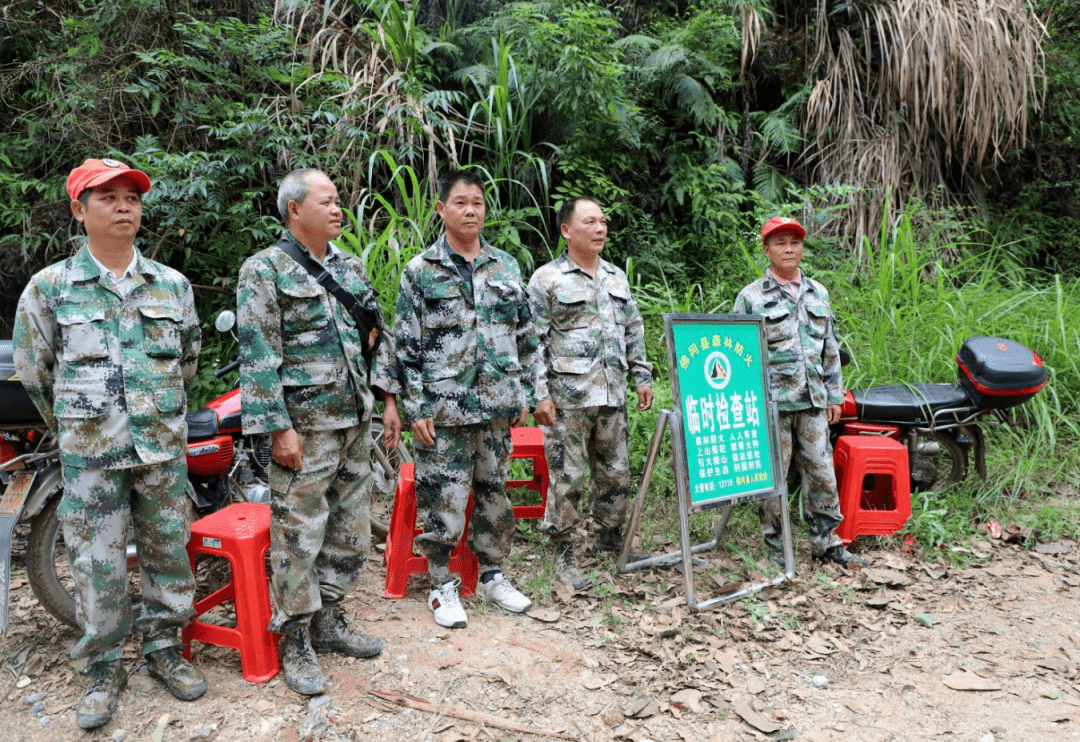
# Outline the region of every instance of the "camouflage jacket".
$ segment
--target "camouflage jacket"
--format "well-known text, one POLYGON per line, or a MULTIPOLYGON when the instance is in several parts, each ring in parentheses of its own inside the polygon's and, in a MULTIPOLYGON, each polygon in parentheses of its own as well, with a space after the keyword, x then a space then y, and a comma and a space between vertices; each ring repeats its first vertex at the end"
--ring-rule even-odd
POLYGON ((537 342, 517 260, 484 241, 473 265, 473 295, 466 290, 464 281, 449 256, 444 237, 408 263, 402 275, 395 322, 397 346, 402 365, 405 416, 411 423, 431 416, 436 426, 455 426, 517 416, 522 408, 534 406, 534 365, 537 342))
POLYGON ((62 463, 68 466, 111 469, 168 461, 184 454, 186 445, 186 384, 195 374, 202 340, 190 282, 176 271, 137 254, 137 268, 130 291, 123 299, 84 246, 77 254, 34 275, 20 297, 13 337, 15 369, 48 425, 58 436, 62 463))
POLYGON ((623 271, 601 258, 594 280, 565 253, 537 270, 529 281, 528 292, 539 344, 540 361, 537 365, 536 397, 538 401, 550 399, 560 408, 582 408, 596 406, 624 406, 626 402, 626 380, 629 372, 635 387, 652 385, 652 366, 646 359, 643 321, 623 271))
MULTIPOLYGON (((374 408, 373 387, 397 394, 394 345, 390 332, 385 332, 373 358, 370 373, 361 353, 361 337, 353 316, 296 261, 275 245, 248 257, 240 269, 237 291, 237 310, 241 361, 240 374, 244 434, 250 434, 295 428, 300 431, 339 429, 353 426, 370 417, 374 408)), ((334 248, 329 252, 323 265, 342 286, 353 294, 364 307, 379 312, 376 297, 361 259, 334 248)))
POLYGON ((843 403, 843 392, 838 342, 828 292, 821 284, 807 277, 804 271, 795 297, 785 291, 766 268, 764 277, 745 287, 736 298, 733 312, 760 315, 765 318, 765 332, 769 350, 769 373, 771 389, 779 410, 786 411, 822 408, 843 403))

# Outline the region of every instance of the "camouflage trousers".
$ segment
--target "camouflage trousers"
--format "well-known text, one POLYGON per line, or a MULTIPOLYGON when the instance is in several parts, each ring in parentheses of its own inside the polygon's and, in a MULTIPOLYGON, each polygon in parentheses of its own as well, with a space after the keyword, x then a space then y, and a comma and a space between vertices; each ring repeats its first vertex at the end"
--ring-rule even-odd
POLYGON ((286 634, 310 622, 312 615, 326 604, 338 603, 354 585, 365 562, 370 546, 370 502, 373 480, 370 459, 370 422, 342 429, 300 432, 303 448, 303 470, 288 470, 272 462, 269 471, 271 494, 271 588, 274 610, 269 627, 271 631, 286 634))
POLYGON ((510 548, 515 526, 512 504, 505 490, 511 446, 510 419, 496 419, 477 424, 436 428, 435 444, 432 448, 415 443, 415 472, 417 505, 426 530, 413 540, 417 551, 427 557, 432 584, 437 585, 449 579, 449 558, 451 550, 458 544, 466 527, 466 511, 471 487, 475 507, 468 521, 468 544, 479 560, 480 572, 499 569, 510 548))
MULTIPOLYGON (((779 412, 781 462, 785 478, 793 461, 801 479, 803 513, 808 525, 812 553, 819 557, 830 547, 843 544, 834 531, 843 520, 840 510, 826 410, 814 408, 809 410, 779 412)), ((781 506, 777 497, 762 501, 762 532, 766 542, 778 549, 782 543, 781 506)))
POLYGON ((540 529, 556 540, 570 536, 582 520, 579 509, 585 478, 589 475, 589 503, 593 532, 607 531, 621 527, 629 500, 630 470, 627 446, 628 425, 625 407, 599 406, 579 409, 556 408, 556 423, 552 426, 544 426, 546 458, 551 476, 551 484, 544 516, 540 529))
POLYGON ((132 529, 138 554, 142 609, 136 625, 143 635, 143 654, 180 644, 178 632, 194 618, 194 580, 185 548, 190 536, 190 523, 186 459, 182 457, 163 463, 116 469, 82 468, 63 464, 64 494, 58 509, 74 585, 77 619, 83 634, 70 652, 74 659, 88 658, 88 664, 119 659, 122 655, 121 643, 131 630, 133 622, 126 551, 132 529))

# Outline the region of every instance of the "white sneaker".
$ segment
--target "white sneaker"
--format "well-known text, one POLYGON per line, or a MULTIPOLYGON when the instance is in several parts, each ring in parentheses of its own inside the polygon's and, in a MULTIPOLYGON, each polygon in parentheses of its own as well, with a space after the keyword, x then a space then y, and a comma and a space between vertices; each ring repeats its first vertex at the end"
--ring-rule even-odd
POLYGON ((524 612, 532 607, 532 601, 511 585, 501 571, 496 573, 491 581, 477 584, 476 593, 479 597, 495 603, 506 610, 517 613, 524 612))
POLYGON ((439 586, 433 587, 429 593, 428 605, 434 615, 435 622, 441 626, 449 628, 465 628, 467 624, 467 616, 460 602, 458 591, 459 580, 452 579, 439 586))

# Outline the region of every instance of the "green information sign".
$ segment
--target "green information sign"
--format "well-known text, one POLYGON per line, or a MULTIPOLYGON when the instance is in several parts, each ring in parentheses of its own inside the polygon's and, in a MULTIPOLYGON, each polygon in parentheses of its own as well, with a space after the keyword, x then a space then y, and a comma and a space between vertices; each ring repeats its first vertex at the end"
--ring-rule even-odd
POLYGON ((778 486, 775 473, 780 470, 773 412, 768 389, 767 348, 763 340, 762 318, 750 315, 664 315, 676 415, 674 429, 676 459, 692 511, 774 495, 778 486))

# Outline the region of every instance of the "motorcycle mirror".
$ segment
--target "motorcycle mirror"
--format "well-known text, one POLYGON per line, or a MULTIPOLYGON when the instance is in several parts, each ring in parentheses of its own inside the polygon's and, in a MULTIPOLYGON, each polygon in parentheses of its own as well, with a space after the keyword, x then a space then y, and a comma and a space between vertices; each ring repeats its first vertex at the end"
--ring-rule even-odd
POLYGON ((230 310, 224 310, 218 314, 215 320, 215 327, 218 332, 227 332, 233 329, 236 323, 236 314, 230 310))

